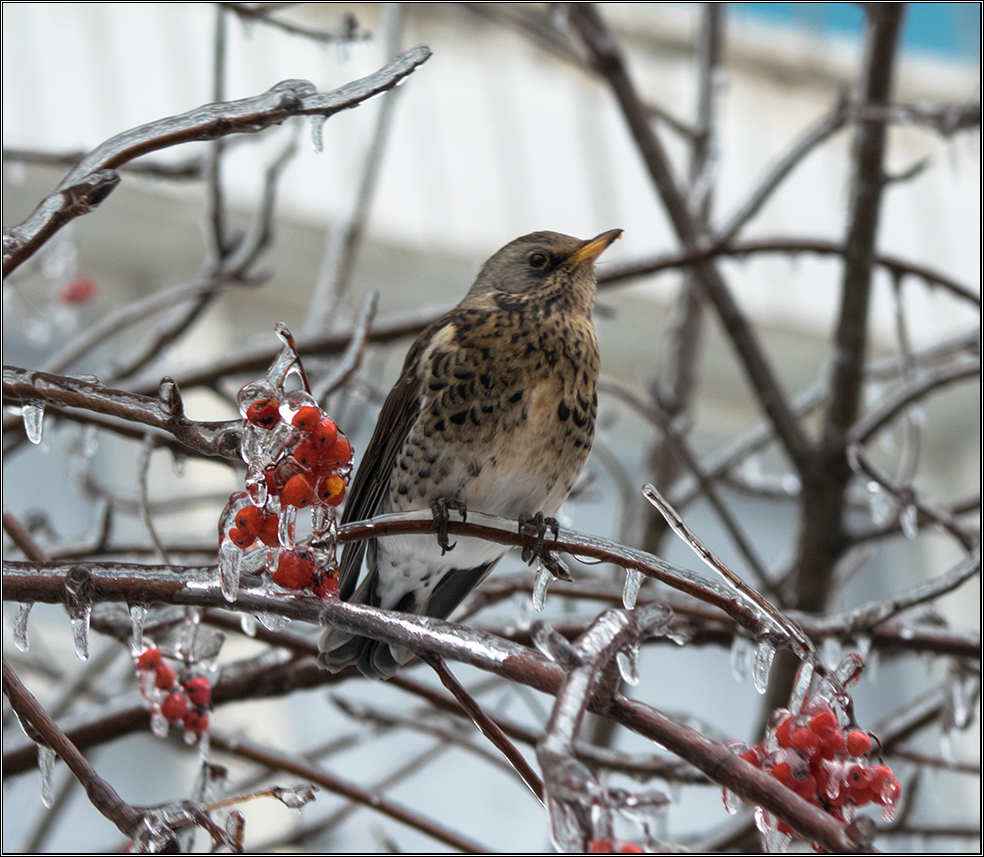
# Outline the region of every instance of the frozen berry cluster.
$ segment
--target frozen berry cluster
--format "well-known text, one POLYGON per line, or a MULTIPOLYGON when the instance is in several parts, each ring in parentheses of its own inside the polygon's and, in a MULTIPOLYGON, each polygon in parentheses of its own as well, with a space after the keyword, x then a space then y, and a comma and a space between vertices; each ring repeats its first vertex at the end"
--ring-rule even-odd
MULTIPOLYGON (((746 750, 744 745, 735 741, 731 746, 744 760, 769 773, 785 786, 839 820, 850 823, 856 809, 871 804, 882 805, 885 820, 892 819, 902 788, 888 764, 871 764, 872 738, 866 731, 842 723, 847 717, 839 714, 828 698, 818 693, 806 698, 796 715, 787 709, 777 709, 772 715, 766 740, 746 750)), ((780 820, 772 820, 779 834, 789 837, 795 836, 794 830, 780 820)), ((726 792, 725 800, 728 805, 730 795, 726 792)))
POLYGON ((303 390, 287 392, 268 378, 244 386, 237 399, 244 421, 242 456, 247 465, 246 490, 233 493, 219 521, 220 565, 224 593, 233 600, 241 566, 248 572, 267 572, 274 583, 291 590, 309 590, 320 597, 337 590, 337 565, 334 557, 335 509, 344 499, 352 464, 352 446, 333 420, 320 409, 311 395, 303 390), (298 539, 296 531, 298 510, 311 509, 311 537, 298 539), (253 557, 243 566, 245 555, 253 557))
POLYGON ((183 724, 186 734, 198 736, 207 731, 209 724, 208 708, 211 702, 211 685, 209 679, 203 676, 188 675, 179 679, 175 669, 165 661, 160 648, 152 646, 143 650, 135 659, 139 683, 143 694, 151 704, 154 714, 158 714, 171 724, 183 724))

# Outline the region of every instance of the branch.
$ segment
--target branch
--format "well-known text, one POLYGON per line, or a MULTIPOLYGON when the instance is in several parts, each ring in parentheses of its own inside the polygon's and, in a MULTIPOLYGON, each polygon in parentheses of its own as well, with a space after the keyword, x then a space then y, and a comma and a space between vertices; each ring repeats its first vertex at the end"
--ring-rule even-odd
POLYGON ((73 218, 91 211, 108 196, 121 179, 115 170, 123 164, 147 153, 192 141, 211 140, 237 133, 255 133, 280 124, 290 117, 307 115, 328 117, 358 104, 395 86, 429 58, 431 51, 425 46, 419 45, 403 53, 392 62, 370 76, 347 84, 329 93, 318 93, 310 82, 290 79, 277 84, 265 93, 238 101, 206 105, 181 115, 159 120, 122 133, 108 140, 87 156, 39 206, 31 216, 17 227, 5 230, 3 272, 5 277, 32 255, 59 229, 73 218))

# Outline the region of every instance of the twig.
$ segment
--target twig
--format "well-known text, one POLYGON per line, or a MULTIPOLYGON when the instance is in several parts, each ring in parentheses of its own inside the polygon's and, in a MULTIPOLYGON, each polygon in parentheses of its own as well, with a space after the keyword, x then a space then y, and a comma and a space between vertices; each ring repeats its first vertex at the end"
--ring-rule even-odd
POLYGON ((123 801, 108 782, 102 779, 21 682, 5 659, 3 665, 3 690, 11 706, 22 721, 30 724, 36 730, 40 740, 58 754, 83 786, 92 805, 126 836, 131 837, 141 817, 141 813, 123 801))
POLYGON ((477 727, 500 751, 541 803, 544 802, 543 782, 523 756, 498 726, 483 710, 448 669, 439 656, 427 656, 425 660, 437 674, 444 686, 449 690, 477 727))
POLYGON ((120 178, 115 169, 124 163, 149 152, 192 141, 213 139, 235 133, 253 133, 281 123, 291 116, 311 115, 328 117, 390 89, 411 73, 430 56, 430 49, 418 44, 372 75, 328 93, 320 93, 307 81, 283 81, 262 95, 217 105, 207 105, 182 115, 156 121, 125 132, 105 142, 84 159, 25 222, 4 232, 4 276, 8 275, 28 258, 68 221, 95 208, 114 189, 120 178))

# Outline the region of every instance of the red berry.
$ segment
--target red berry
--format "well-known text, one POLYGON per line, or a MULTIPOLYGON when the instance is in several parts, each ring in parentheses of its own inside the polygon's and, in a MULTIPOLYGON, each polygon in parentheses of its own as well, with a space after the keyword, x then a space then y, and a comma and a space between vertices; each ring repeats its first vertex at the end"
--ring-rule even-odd
POLYGON ((252 545, 255 540, 255 534, 248 533, 234 526, 228 533, 228 538, 238 547, 243 550, 247 549, 252 545))
POLYGON ((312 561, 305 559, 292 552, 282 551, 279 558, 276 571, 271 575, 271 579, 279 585, 292 590, 310 588, 313 584, 317 567, 312 561))
POLYGON ((314 581, 312 589, 313 594, 319 597, 326 597, 337 593, 338 589, 338 579, 336 575, 323 572, 318 572, 314 577, 314 581))
POLYGON ((193 734, 200 735, 208 729, 209 723, 209 717, 207 713, 198 711, 195 709, 189 709, 185 715, 184 720, 185 729, 193 734))
POLYGON ((795 781, 790 766, 787 762, 781 762, 774 765, 770 773, 780 782, 791 788, 795 786, 795 781))
POLYGON ((162 662, 162 655, 158 647, 152 647, 143 651, 138 657, 136 661, 136 665, 138 669, 147 670, 155 670, 162 662))
POLYGON ((301 508, 309 506, 313 500, 314 494, 310 481, 304 475, 298 474, 291 477, 286 483, 280 495, 281 502, 294 507, 301 508))
POLYGON ((255 425, 268 430, 273 428, 280 421, 279 401, 272 397, 267 397, 255 401, 248 406, 246 413, 246 419, 255 425))
POLYGON ((275 547, 279 546, 279 516, 272 514, 265 517, 261 528, 258 534, 258 537, 262 543, 270 547, 275 547))
POLYGON ((839 730, 826 730, 823 736, 823 742, 821 750, 821 755, 827 759, 833 759, 846 753, 846 742, 843 733, 839 730))
POLYGON ((792 733, 794 724, 794 718, 790 715, 780 723, 775 732, 775 736, 780 747, 785 749, 791 746, 792 733))
POLYGON ((871 750, 871 739, 867 734, 859 730, 852 730, 848 735, 846 741, 847 750, 852 757, 867 756, 871 750))
POLYGON ((810 721, 810 729, 819 735, 821 735, 829 729, 839 729, 839 723, 836 715, 832 710, 827 710, 813 716, 810 721))
POLYGON ((235 520, 235 527, 247 534, 255 536, 259 531, 262 525, 264 519, 264 515, 261 509, 253 505, 247 505, 236 513, 235 520))
POLYGON ((821 747, 822 739, 808 727, 799 727, 793 733, 791 739, 791 743, 793 747, 808 756, 811 756, 821 747))
POLYGON ((818 784, 816 779, 811 773, 802 781, 795 785, 794 790, 799 796, 808 801, 815 801, 818 796, 818 784))
POLYGON ((158 689, 163 690, 168 690, 174 687, 175 677, 175 670, 169 665, 165 663, 161 663, 156 668, 156 675, 155 684, 158 689))
POLYGON ((337 425, 328 417, 324 417, 314 428, 311 433, 311 441, 321 450, 327 450, 332 447, 338 437, 337 425))
POLYGON ((321 412, 319 408, 312 406, 306 406, 299 409, 293 416, 291 423, 294 427, 302 431, 310 432, 317 426, 321 419, 321 412))
POLYGON ((57 298, 60 303, 67 305, 75 305, 87 303, 95 298, 98 294, 98 287, 95 280, 89 277, 78 277, 73 280, 60 286, 57 293, 57 298))
POLYGON ((760 745, 749 749, 740 755, 742 759, 756 767, 760 767, 761 761, 760 745))
POLYGON ((343 436, 339 436, 337 440, 330 446, 324 455, 324 460, 326 463, 347 465, 351 461, 352 455, 352 447, 348 440, 343 436))
POLYGON ((161 713, 169 723, 176 723, 183 720, 187 711, 187 699, 184 693, 177 691, 168 695, 161 704, 161 713))
POLYGON ((204 677, 196 677, 190 679, 184 684, 184 688, 191 702, 195 705, 201 707, 208 705, 211 699, 211 688, 209 680, 204 677))

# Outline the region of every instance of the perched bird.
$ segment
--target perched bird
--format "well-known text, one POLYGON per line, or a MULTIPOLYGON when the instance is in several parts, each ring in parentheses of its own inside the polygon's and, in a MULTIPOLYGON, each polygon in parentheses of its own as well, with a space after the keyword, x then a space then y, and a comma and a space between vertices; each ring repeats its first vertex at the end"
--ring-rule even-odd
MULTIPOLYGON (((427 328, 409 350, 401 375, 382 407, 374 433, 348 493, 342 523, 365 519, 377 514, 427 509, 444 518, 443 538, 430 535, 401 535, 345 544, 340 562, 339 594, 342 600, 444 619, 495 566, 508 548, 476 538, 461 538, 449 546, 446 535, 447 509, 468 510, 515 519, 537 513, 552 517, 567 498, 590 452, 597 409, 598 345, 591 317, 596 291, 595 259, 622 233, 616 228, 587 241, 552 232, 536 232, 511 241, 486 262, 463 301, 427 328), (367 574, 355 590, 364 555, 367 574)), ((408 649, 329 628, 321 638, 319 664, 334 672, 353 664, 368 678, 389 678, 412 656, 408 649)))

